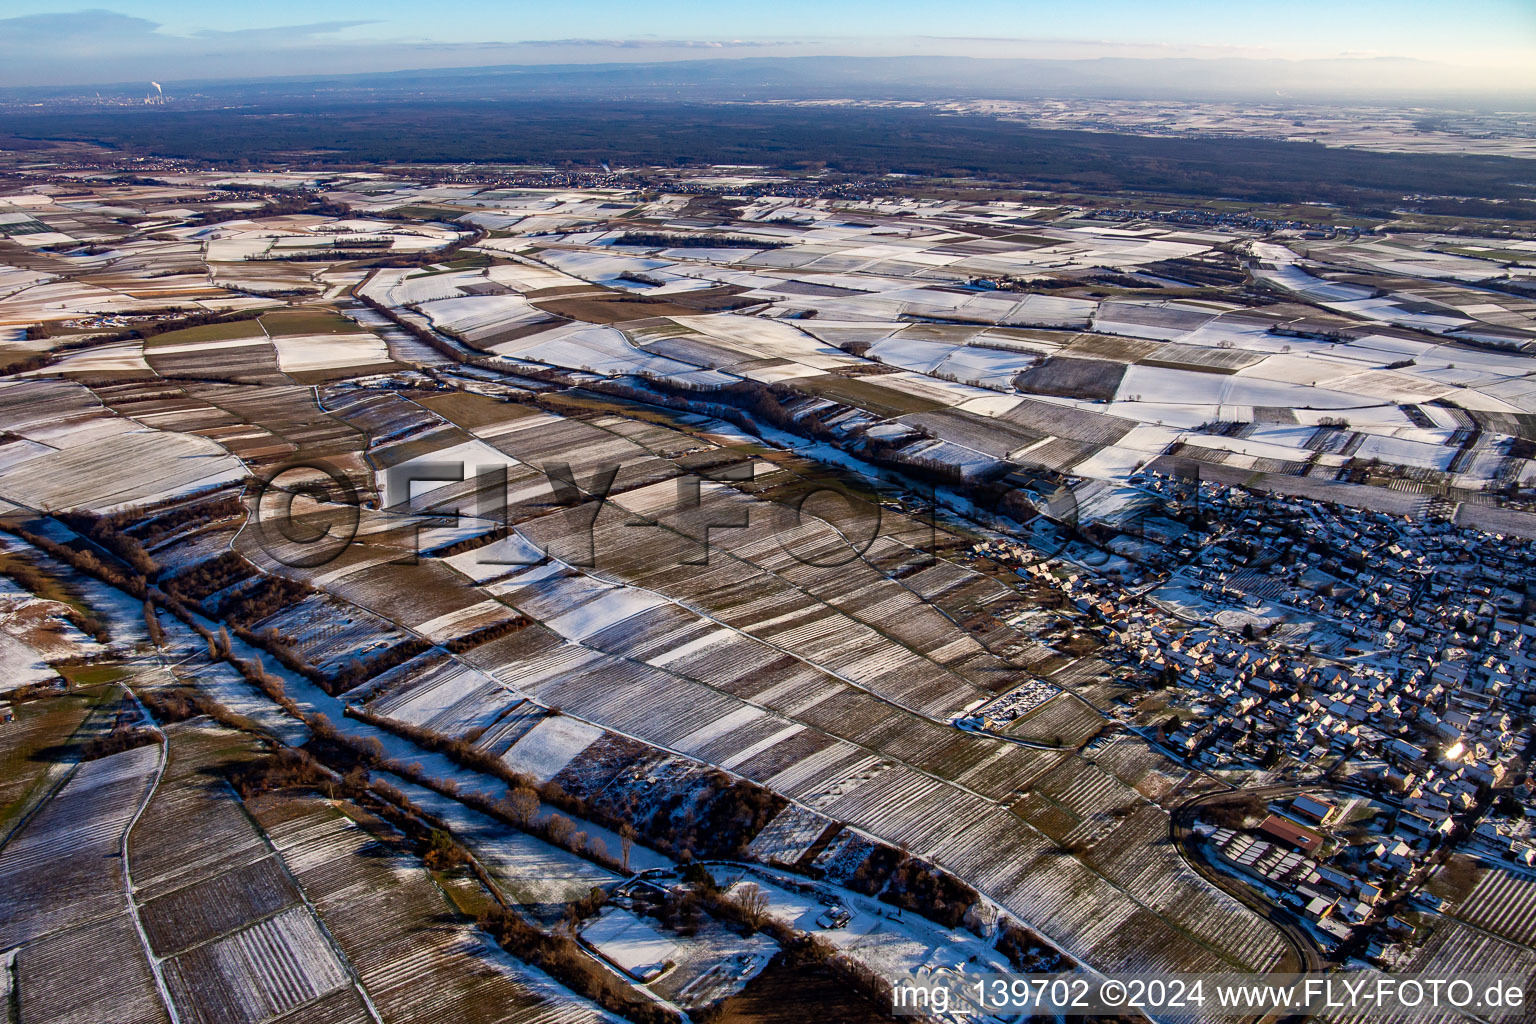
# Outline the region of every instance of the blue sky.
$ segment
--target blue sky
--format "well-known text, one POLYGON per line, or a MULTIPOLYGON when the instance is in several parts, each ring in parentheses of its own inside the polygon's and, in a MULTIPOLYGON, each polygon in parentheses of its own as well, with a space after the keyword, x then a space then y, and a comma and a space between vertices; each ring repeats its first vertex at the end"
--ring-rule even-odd
POLYGON ((800 54, 946 54, 1029 57, 1404 57, 1464 66, 1482 78, 1504 74, 1529 80, 1536 63, 1536 0, 1349 0, 1270 2, 1085 0, 1079 3, 981 0, 960 4, 907 0, 777 0, 764 4, 567 0, 557 3, 408 3, 403 0, 335 0, 325 3, 273 0, 257 4, 134 2, 89 11, 75 4, 7 0, 0 18, 0 85, 22 85, 356 71, 505 63, 569 63, 800 54))

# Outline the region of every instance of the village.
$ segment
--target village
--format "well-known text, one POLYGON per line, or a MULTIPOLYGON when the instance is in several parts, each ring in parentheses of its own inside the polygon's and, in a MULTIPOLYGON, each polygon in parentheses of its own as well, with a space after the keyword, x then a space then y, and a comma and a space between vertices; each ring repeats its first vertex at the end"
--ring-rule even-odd
MULTIPOLYGON (((1197 472, 1149 471, 1129 479, 1144 497, 1097 559, 1071 547, 1057 561, 1033 561, 1018 574, 1059 592, 1105 644, 1098 655, 1114 672, 1147 688, 1110 712, 1110 718, 1199 770, 1276 797, 1200 821, 1194 828, 1221 866, 1309 922, 1329 947, 1368 934, 1361 951, 1376 964, 1390 962, 1389 945, 1415 930, 1389 909, 1403 903, 1430 914, 1442 903, 1424 884, 1454 850, 1527 872, 1536 867, 1536 812, 1524 772, 1530 752, 1533 663, 1526 587, 1536 555, 1529 544, 1437 520, 1369 512, 1292 496, 1254 492, 1201 480, 1197 472)), ((1003 725, 1042 702, 1053 689, 1037 681, 991 703, 968 725, 983 729, 1003 725)), ((989 544, 981 552, 1005 555, 1007 545, 989 544)))

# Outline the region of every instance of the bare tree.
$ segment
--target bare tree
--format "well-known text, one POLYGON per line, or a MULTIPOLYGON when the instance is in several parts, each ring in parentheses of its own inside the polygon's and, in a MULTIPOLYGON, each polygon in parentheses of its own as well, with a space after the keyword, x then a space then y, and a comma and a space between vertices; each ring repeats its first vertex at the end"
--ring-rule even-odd
POLYGON ((623 870, 628 872, 630 863, 630 856, 636 834, 633 824, 626 822, 621 825, 619 833, 621 852, 621 861, 623 870))
POLYGON ((153 602, 146 598, 144 602, 143 611, 149 638, 152 644, 158 647, 164 645, 164 636, 162 628, 157 620, 153 602))
POLYGON ((531 787, 521 786, 514 789, 508 794, 506 802, 510 816, 522 828, 526 829, 536 818, 540 807, 538 796, 531 787))
POLYGON ((342 784, 345 791, 352 795, 359 795, 367 790, 369 786, 369 773, 362 765, 354 765, 343 777, 342 784))
POLYGON ((566 846, 572 835, 577 829, 570 819, 558 814, 554 814, 547 821, 547 835, 551 842, 561 846, 566 846))
POLYGON ((770 900, 767 892, 755 883, 744 883, 735 895, 735 901, 742 915, 743 922, 754 931, 760 928, 766 916, 770 900))

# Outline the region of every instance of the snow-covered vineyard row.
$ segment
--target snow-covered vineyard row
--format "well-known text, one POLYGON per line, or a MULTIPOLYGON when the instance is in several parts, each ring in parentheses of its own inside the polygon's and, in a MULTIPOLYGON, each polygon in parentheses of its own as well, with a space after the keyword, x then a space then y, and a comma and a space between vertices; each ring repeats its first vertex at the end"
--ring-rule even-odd
POLYGON ((457 1021, 472 1008, 494 1007, 495 1019, 510 1024, 573 1024, 617 1020, 495 948, 484 935, 467 925, 441 926, 443 897, 420 868, 403 856, 380 849, 375 841, 340 813, 315 800, 298 805, 280 803, 259 808, 258 818, 334 938, 354 966, 356 977, 376 1012, 386 1020, 457 1021))
POLYGON ((1432 976, 1439 972, 1448 977, 1468 970, 1468 965, 1475 965, 1475 971, 1510 978, 1529 978, 1536 969, 1536 951, 1526 945, 1519 945, 1454 920, 1447 920, 1429 939, 1403 969, 1432 976))
MULTIPOLYGON (((62 762, 46 776, 33 811, 9 822, 0 850, 7 999, 23 1021, 197 1021, 244 1024, 276 1019, 358 1022, 479 1019, 533 1024, 615 1021, 613 1017, 507 955, 467 924, 443 926, 444 896, 414 858, 398 849, 389 852, 331 806, 314 795, 255 802, 240 799, 228 779, 261 755, 260 740, 201 720, 163 727, 163 738, 119 753, 62 762), (323 850, 312 830, 294 836, 293 818, 315 817, 332 838, 323 850)), ((115 650, 130 651, 146 638, 137 604, 88 579, 61 572, 111 622, 115 650)), ((170 671, 136 663, 129 668, 135 690, 147 697, 179 685, 170 671)), ((170 619, 181 664, 200 650, 199 638, 170 619)), ((220 698, 251 689, 239 678, 210 691, 220 698)), ((135 705, 127 701, 105 708, 107 721, 135 705)))
POLYGON ((7 948, 123 913, 122 864, 119 854, 124 833, 133 818, 159 765, 159 754, 155 748, 142 748, 81 764, 58 791, 0 851, 0 895, 6 912, 0 917, 0 944, 7 948))
POLYGON ((1457 910, 1458 918, 1523 946, 1536 946, 1536 879, 1512 871, 1490 870, 1457 910))
MULTIPOLYGON (((891 737, 882 744, 918 757, 922 722, 908 719, 908 730, 890 730, 890 712, 869 720, 858 746, 806 724, 815 720, 846 733, 850 726, 848 701, 862 701, 858 691, 845 688, 840 711, 820 706, 835 699, 828 695, 807 706, 793 695, 805 685, 759 678, 755 683, 790 697, 781 714, 743 702, 729 693, 568 643, 533 626, 473 651, 470 656, 510 689, 504 706, 516 714, 516 694, 527 693, 542 703, 658 745, 728 766, 829 816, 886 838, 972 879, 1027 920, 1060 922, 1121 921, 1139 913, 1152 923, 1158 916, 1136 909, 1135 900, 1082 869, 1052 843, 979 795, 973 796, 940 778, 865 752, 881 731, 891 737), (1058 887, 1033 869, 1057 859, 1076 876, 1082 900, 1060 905, 1058 887), (1022 873, 1028 884, 1014 891, 1022 873), (787 712, 798 708, 802 722, 787 712)), ((1246 964, 1270 966, 1282 949, 1263 923, 1251 918, 1234 952, 1234 928, 1249 914, 1187 873, 1176 886, 1164 880, 1158 912, 1179 914, 1181 925, 1246 964)), ((441 720, 484 720, 488 694, 481 684, 454 701, 453 684, 411 684, 413 700, 451 702, 434 713, 441 720), (459 702, 477 710, 461 713, 459 702)), ((976 739, 980 759, 967 773, 979 784, 987 774, 1018 785, 1020 775, 1001 766, 1013 759, 1028 762, 1036 756, 1017 747, 976 739)), ((540 742, 536 728, 514 743, 503 757, 523 767, 554 767, 548 756, 522 757, 519 747, 540 742)), ((1221 958, 1170 933, 1162 947, 1202 963, 1221 963, 1221 958)), ((948 750, 958 742, 951 738, 930 771, 955 770, 976 758, 972 752, 948 750)), ((1150 846, 1159 838, 1148 829, 1134 843, 1150 846)), ((370 710, 379 710, 392 696, 374 697, 370 710)), ((1166 819, 1151 805, 1146 806, 1167 833, 1166 819)))

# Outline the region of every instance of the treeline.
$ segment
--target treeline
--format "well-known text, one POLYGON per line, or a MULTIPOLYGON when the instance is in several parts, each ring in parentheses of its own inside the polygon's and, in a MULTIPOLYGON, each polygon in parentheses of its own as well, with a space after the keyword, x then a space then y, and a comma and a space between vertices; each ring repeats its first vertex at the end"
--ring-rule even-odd
POLYGON ((239 552, 225 551, 176 575, 163 584, 166 593, 201 610, 206 617, 224 619, 239 638, 273 656, 281 665, 333 694, 349 689, 375 672, 384 671, 428 649, 431 644, 414 638, 393 646, 368 659, 352 659, 330 674, 307 660, 272 627, 257 632, 255 624, 318 593, 308 582, 263 573, 239 552), (222 592, 222 596, 214 607, 207 599, 222 592))
MULTIPOLYGON (((14 358, 0 365, 0 375, 9 375, 26 373, 46 368, 54 363, 57 357, 50 352, 41 352, 24 355, 14 358)), ((28 327, 26 334, 27 340, 38 340, 51 336, 45 333, 34 335, 34 328, 28 327)))
MULTIPOLYGON (((448 831, 446 824, 412 802, 399 788, 369 779, 368 767, 383 764, 383 753, 376 741, 362 740, 338 732, 322 714, 305 717, 316 738, 304 749, 281 747, 265 756, 233 766, 226 774, 231 785, 245 799, 276 790, 293 788, 318 790, 333 798, 343 796, 387 821, 404 835, 424 864, 441 872, 466 866, 498 902, 480 914, 477 923, 518 959, 543 969, 564 986, 637 1024, 678 1024, 680 1016, 642 994, 582 950, 569 929, 544 930, 505 906, 496 883, 448 831)), ((596 909, 606 897, 599 889, 579 904, 596 909)))
MULTIPOLYGON (((327 672, 307 659, 273 627, 256 630, 254 625, 319 593, 307 582, 263 573, 239 552, 225 551, 177 574, 163 583, 164 592, 201 610, 207 617, 225 619, 238 637, 272 655, 281 665, 315 683, 331 695, 342 693, 376 675, 386 672, 430 650, 435 645, 420 637, 408 637, 367 658, 353 657, 327 672), (209 605, 209 597, 223 593, 216 606, 209 605)), ((451 640, 448 648, 458 653, 525 627, 528 620, 517 617, 451 640)))
POLYGON ((1179 257, 1143 265, 1142 271, 1157 276, 1170 278, 1200 286, 1223 287, 1236 287, 1246 283, 1249 275, 1247 269, 1228 257, 1231 263, 1184 257, 1179 257))
MULTIPOLYGON (((459 346, 439 335, 431 329, 405 319, 394 309, 368 296, 359 293, 355 297, 363 304, 386 318, 397 327, 417 340, 439 352, 455 363, 490 369, 508 378, 522 382, 527 386, 561 380, 561 373, 554 369, 533 369, 526 367, 511 368, 508 364, 496 358, 477 353, 467 345, 459 346)), ((532 402, 534 398, 530 395, 525 398, 519 396, 508 400, 532 402)))
POLYGON ((827 423, 850 407, 836 403, 811 415, 795 415, 790 405, 809 397, 788 385, 743 381, 717 388, 701 388, 658 377, 646 377, 646 389, 616 381, 595 381, 586 385, 589 389, 663 407, 707 412, 757 435, 764 424, 814 440, 826 441, 855 454, 868 463, 897 471, 914 480, 948 488, 977 505, 1024 522, 1038 514, 1017 488, 1003 482, 1003 478, 1016 469, 1056 484, 1065 479, 1057 471, 1041 466, 1003 462, 980 476, 966 476, 958 464, 911 455, 899 450, 913 443, 914 437, 933 437, 931 431, 915 426, 913 435, 893 442, 871 437, 850 438, 831 429, 827 423))
MULTIPOLYGON (((282 117, 252 117, 252 108, 154 111, 13 113, 0 117, 0 134, 106 142, 129 153, 166 155, 229 164, 348 167, 368 163, 515 163, 597 168, 604 161, 632 166, 751 164, 858 176, 857 186, 879 194, 891 186, 875 176, 979 177, 1103 193, 1137 191, 1269 202, 1332 202, 1351 209, 1393 210, 1406 194, 1437 198, 1414 201, 1429 213, 1444 208, 1454 217, 1488 214, 1501 221, 1531 216, 1526 161, 1514 157, 1378 152, 1263 139, 1163 137, 1038 128, 989 117, 956 117, 926 109, 816 107, 629 101, 593 103, 573 99, 344 101, 317 108, 310 97, 263 108, 282 117), (1455 199, 1504 200, 1485 209, 1455 199)), ((230 211, 229 216, 261 216, 264 212, 230 211)))
POLYGON ((170 723, 184 721, 205 715, 230 728, 252 732, 264 732, 246 717, 235 713, 200 690, 187 686, 146 688, 136 691, 136 696, 159 723, 170 723))
MULTIPOLYGON (((661 377, 645 376, 647 388, 639 388, 620 381, 595 381, 585 385, 592 390, 675 409, 706 413, 726 420, 756 435, 764 425, 847 449, 849 438, 833 430, 828 422, 850 408, 836 403, 807 414, 795 414, 790 406, 809 397, 787 385, 742 381, 716 388, 697 388, 661 377)), ((950 487, 990 508, 1007 501, 1012 489, 966 477, 958 464, 904 454, 900 449, 931 433, 916 426, 911 435, 895 443, 865 436, 857 441, 856 453, 868 463, 896 470, 920 481, 950 487)))
POLYGON ((262 575, 256 583, 232 592, 219 606, 218 615, 237 629, 247 629, 255 623, 299 603, 316 592, 314 588, 304 581, 273 575, 262 575))
MULTIPOLYGON (((582 830, 572 818, 556 813, 541 815, 542 804, 563 808, 571 802, 557 785, 544 784, 515 772, 480 772, 510 780, 505 795, 498 799, 478 790, 461 790, 451 781, 430 775, 419 763, 400 764, 389 760, 383 747, 375 737, 361 738, 338 731, 324 716, 308 716, 321 749, 336 747, 355 764, 368 768, 384 768, 419 786, 441 792, 488 817, 508 823, 553 845, 599 863, 617 872, 627 869, 628 845, 635 833, 620 826, 621 843, 626 844, 616 857, 605 841, 582 830)), ((465 740, 456 740, 409 727, 398 734, 426 750, 447 754, 451 759, 467 765, 476 759, 472 756, 459 761, 465 749, 482 755, 481 764, 494 760, 465 740)), ((386 720, 349 704, 345 710, 346 716, 387 731, 386 720)))
POLYGON ((454 654, 461 654, 476 647, 519 631, 532 624, 530 620, 520 615, 516 615, 512 618, 486 626, 461 636, 448 640, 445 645, 448 651, 454 654))
POLYGON ((189 526, 199 526, 220 520, 243 516, 247 509, 238 494, 227 493, 207 498, 196 498, 182 505, 158 513, 142 508, 129 510, 123 517, 127 525, 121 529, 138 539, 145 547, 153 547, 166 538, 189 526))
POLYGON ((728 248, 777 249, 789 247, 792 243, 783 241, 764 240, 738 235, 678 234, 630 231, 621 235, 613 241, 613 245, 661 248, 728 248))
MULTIPOLYGON (((629 825, 645 844, 683 862, 714 859, 752 860, 746 846, 786 805, 784 798, 754 783, 711 768, 702 779, 694 775, 634 787, 604 786, 588 798, 568 791, 555 782, 541 783, 508 767, 499 757, 465 739, 380 716, 359 707, 347 706, 347 715, 392 733, 424 749, 443 754, 469 770, 500 779, 508 785, 508 800, 496 802, 480 798, 480 809, 570 849, 572 834, 561 829, 552 834, 537 826, 526 801, 531 798, 572 815, 620 833, 629 825)), ((881 843, 875 847, 846 884, 851 888, 951 928, 972 926, 970 912, 980 901, 979 892, 950 873, 881 843)), ((612 851, 596 850, 578 839, 576 852, 601 859, 612 851)), ((474 794, 459 794, 460 799, 477 807, 474 794)), ((615 866, 627 871, 627 862, 615 866)))
POLYGON ((1075 966, 1074 962, 1050 943, 1029 928, 1005 918, 999 925, 995 946, 1016 969, 1026 973, 1037 972, 1043 973, 1068 970, 1075 966))
POLYGON ((163 583, 163 587, 168 592, 191 604, 201 605, 212 594, 255 576, 259 570, 243 556, 236 551, 226 551, 180 572, 163 583))
POLYGON ((813 418, 798 418, 785 408, 785 403, 806 397, 789 389, 753 381, 741 381, 718 387, 697 387, 659 375, 635 374, 645 382, 646 387, 638 387, 622 381, 594 381, 585 385, 593 391, 682 411, 701 412, 725 419, 753 434, 758 434, 761 423, 818 440, 832 440, 832 435, 813 418))
MULTIPOLYGON (((147 340, 163 334, 191 328, 248 321, 260 318, 266 310, 241 310, 233 312, 201 312, 179 315, 172 319, 148 321, 116 333, 95 336, 75 346, 62 346, 60 350, 67 350, 73 347, 86 347, 108 342, 135 340, 147 340)), ((179 310, 167 310, 166 313, 179 313, 179 310)))
POLYGON ((434 331, 400 317, 394 309, 368 296, 358 293, 355 297, 366 306, 390 320, 393 324, 417 340, 427 345, 455 362, 465 362, 464 353, 450 342, 441 337, 434 331))
POLYGON ((393 644, 368 658, 352 657, 328 672, 308 660, 272 627, 257 632, 245 625, 235 625, 233 632, 239 638, 272 656, 284 667, 308 680, 330 695, 342 694, 374 676, 388 671, 430 650, 434 645, 424 638, 410 637, 393 644))
POLYGON ((366 659, 354 658, 347 661, 321 686, 333 695, 344 692, 372 677, 381 674, 425 653, 435 645, 425 638, 411 637, 397 643, 366 659))
POLYGON ((844 884, 853 891, 876 897, 884 902, 913 912, 951 928, 961 927, 967 923, 967 912, 981 900, 977 891, 954 876, 889 846, 877 845, 860 863, 844 884))
MULTIPOLYGON (((497 901, 479 914, 475 923, 515 957, 540 968, 574 992, 637 1024, 676 1024, 682 1017, 618 975, 583 948, 574 936, 580 922, 598 914, 610 898, 600 887, 567 904, 561 924, 547 931, 507 904, 497 885, 472 854, 454 839, 444 821, 417 805, 398 788, 369 778, 368 767, 384 763, 378 742, 341 734, 322 715, 308 717, 317 739, 306 749, 283 748, 230 770, 230 784, 245 798, 284 788, 315 788, 334 798, 339 794, 381 817, 407 838, 424 864, 438 872, 467 868, 497 901)), ((889 998, 888 982, 860 962, 844 954, 822 936, 802 932, 769 916, 766 892, 750 883, 733 895, 721 891, 705 866, 690 863, 683 872, 684 888, 669 890, 655 907, 642 907, 689 935, 706 912, 747 934, 760 929, 774 939, 793 962, 819 964, 878 1005, 889 998)), ((469 806, 525 826, 538 807, 517 799, 525 790, 511 792, 506 800, 492 801, 479 792, 455 795, 469 806)), ((546 825, 534 824, 530 831, 569 848, 575 846, 569 820, 553 814, 546 825)), ((710 1007, 693 1019, 715 1019, 710 1007)), ((429 780, 439 789, 454 790, 440 780, 429 780)), ((406 776, 422 774, 407 766, 406 776)))
POLYGON ((663 278, 641 272, 625 271, 617 275, 617 279, 654 287, 663 285, 667 282, 663 278))
POLYGON ((148 592, 148 583, 144 576, 118 568, 103 561, 90 551, 82 550, 58 542, 16 525, 0 523, 0 532, 10 533, 54 558, 137 598, 144 599, 148 592))
POLYGON ((264 793, 287 788, 316 788, 327 780, 327 774, 315 758, 302 749, 281 747, 267 755, 236 766, 228 774, 228 781, 242 799, 250 799, 264 793))
POLYGON ((148 553, 138 539, 122 529, 126 520, 119 515, 100 515, 89 512, 60 512, 54 516, 77 533, 90 539, 109 551, 146 579, 152 579, 159 573, 159 565, 148 553))
MULTIPOLYGON (((229 782, 245 800, 275 790, 295 788, 318 790, 333 798, 341 795, 396 827, 426 866, 440 872, 466 867, 498 902, 481 912, 476 922, 514 957, 541 969, 569 989, 636 1024, 680 1024, 682 1017, 620 978, 583 950, 568 928, 545 930, 502 903, 497 884, 464 848, 454 840, 443 822, 411 801, 396 787, 371 780, 353 742, 327 728, 322 716, 317 716, 320 756, 303 749, 281 748, 257 759, 234 766, 228 772, 229 782), (327 760, 339 760, 342 771, 328 765, 327 760)), ((599 889, 578 904, 594 908, 604 902, 605 894, 599 889)), ((383 836, 385 844, 402 845, 401 839, 383 836)))
POLYGON ((383 268, 419 268, 449 261, 461 250, 475 246, 488 237, 488 232, 481 228, 477 228, 467 236, 455 240, 442 247, 414 252, 388 256, 367 262, 367 266, 383 268))
POLYGON ((785 798, 748 780, 736 779, 717 769, 710 769, 702 779, 688 778, 676 785, 660 784, 644 787, 609 787, 595 800, 583 801, 590 815, 611 827, 628 821, 649 838, 649 844, 675 857, 748 859, 747 845, 787 804, 785 798))
POLYGON ((703 780, 690 776, 684 785, 650 787, 647 795, 654 797, 642 814, 638 793, 608 800, 591 800, 569 792, 554 782, 542 783, 509 767, 497 756, 467 740, 374 714, 365 709, 349 705, 346 714, 446 756, 467 769, 502 780, 512 792, 526 790, 535 793, 543 802, 618 833, 629 825, 653 848, 676 857, 745 857, 747 844, 787 804, 783 798, 754 783, 713 769, 703 780))
POLYGON ((0 556, 0 572, 14 580, 19 586, 42 599, 57 601, 62 607, 62 616, 86 635, 94 638, 99 643, 107 643, 109 636, 105 624, 100 617, 81 602, 71 601, 55 578, 19 554, 8 553, 0 556))
POLYGON ((160 735, 155 729, 137 728, 115 729, 106 735, 97 737, 89 741, 81 747, 79 755, 81 761, 91 761, 139 747, 159 743, 160 735))
POLYGON ((884 902, 917 913, 952 929, 965 925, 967 912, 980 901, 980 895, 976 890, 956 877, 908 855, 903 855, 897 862, 878 898, 884 902))
POLYGON ((388 252, 388 247, 382 248, 375 246, 368 251, 346 254, 330 251, 295 252, 279 256, 261 255, 249 255, 243 258, 243 262, 264 263, 292 263, 325 262, 335 263, 339 260, 353 261, 362 260, 388 252))
POLYGON ((243 555, 235 551, 225 551, 178 573, 163 582, 164 592, 198 608, 210 618, 223 618, 237 629, 245 628, 301 601, 315 592, 313 587, 303 581, 263 573, 243 555), (222 591, 228 591, 216 605, 209 604, 207 599, 222 591), (240 585, 253 580, 247 587, 240 585))
POLYGON ((285 194, 269 200, 256 210, 204 208, 198 211, 188 220, 189 225, 206 226, 237 220, 250 220, 275 216, 303 214, 328 217, 345 218, 353 216, 351 209, 345 205, 324 200, 310 193, 301 192, 296 194, 285 194))

